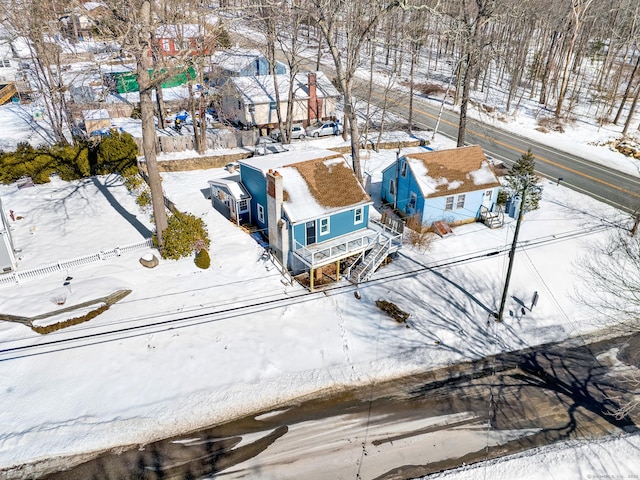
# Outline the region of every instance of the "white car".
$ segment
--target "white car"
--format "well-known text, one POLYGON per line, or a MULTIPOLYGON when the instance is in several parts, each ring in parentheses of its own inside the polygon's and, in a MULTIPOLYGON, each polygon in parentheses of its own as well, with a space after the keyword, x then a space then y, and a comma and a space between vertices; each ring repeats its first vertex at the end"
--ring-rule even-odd
MULTIPOLYGON (((296 124, 297 125, 292 125, 291 130, 291 139, 304 139, 307 134, 305 129, 302 125, 296 124)), ((275 129, 277 130, 272 131, 270 135, 272 138, 280 142, 282 139, 281 133, 279 129, 275 129)))
POLYGON ((338 135, 343 133, 343 127, 341 123, 332 121, 325 121, 327 122, 318 123, 314 125, 307 128, 307 135, 314 137, 326 136, 331 135, 338 135))

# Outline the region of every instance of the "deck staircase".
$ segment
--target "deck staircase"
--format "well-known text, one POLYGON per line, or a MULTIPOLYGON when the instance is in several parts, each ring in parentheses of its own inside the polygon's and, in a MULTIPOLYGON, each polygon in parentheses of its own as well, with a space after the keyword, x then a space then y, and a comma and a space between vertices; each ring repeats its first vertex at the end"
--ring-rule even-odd
POLYGON ((487 207, 481 207, 480 215, 481 221, 491 229, 498 228, 502 227, 504 223, 504 214, 500 211, 496 212, 490 211, 487 207))
POLYGON ((16 87, 15 83, 11 83, 4 85, 0 85, 0 106, 8 102, 18 93, 16 87))
POLYGON ((392 243, 391 239, 385 240, 387 241, 375 243, 373 247, 368 251, 361 254, 354 263, 355 268, 349 270, 348 277, 349 281, 355 284, 358 284, 365 281, 371 276, 387 257, 390 251, 392 243), (357 260, 361 260, 359 264, 357 260))

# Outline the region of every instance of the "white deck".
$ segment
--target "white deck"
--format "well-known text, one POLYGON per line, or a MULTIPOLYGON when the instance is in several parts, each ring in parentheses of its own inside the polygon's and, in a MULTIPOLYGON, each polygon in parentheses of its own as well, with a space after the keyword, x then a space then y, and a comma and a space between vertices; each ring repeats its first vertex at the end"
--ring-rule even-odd
POLYGON ((385 242, 390 238, 392 239, 390 253, 397 251, 400 247, 402 243, 402 239, 401 235, 391 231, 387 228, 377 223, 369 222, 369 227, 328 241, 314 244, 307 246, 303 246, 297 242, 293 253, 306 265, 311 268, 317 268, 351 256, 359 254, 371 248, 376 244, 385 242))

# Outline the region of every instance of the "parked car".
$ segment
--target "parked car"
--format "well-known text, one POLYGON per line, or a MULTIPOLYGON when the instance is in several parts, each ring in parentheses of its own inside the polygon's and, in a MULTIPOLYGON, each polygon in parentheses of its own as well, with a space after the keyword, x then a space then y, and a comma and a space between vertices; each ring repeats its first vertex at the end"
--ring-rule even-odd
MULTIPOLYGON (((307 133, 305 129, 302 125, 296 124, 297 125, 292 125, 291 130, 291 139, 303 139, 306 137, 307 133)), ((274 140, 281 141, 282 137, 280 130, 276 129, 277 130, 272 131, 270 135, 274 140)))
POLYGON ((317 137, 331 135, 340 135, 343 131, 343 127, 341 123, 332 121, 328 121, 324 122, 321 122, 307 128, 307 135, 314 137, 317 137))
POLYGON ((258 140, 255 147, 254 151, 254 155, 265 155, 284 152, 289 150, 286 146, 270 137, 265 136, 261 136, 258 140))

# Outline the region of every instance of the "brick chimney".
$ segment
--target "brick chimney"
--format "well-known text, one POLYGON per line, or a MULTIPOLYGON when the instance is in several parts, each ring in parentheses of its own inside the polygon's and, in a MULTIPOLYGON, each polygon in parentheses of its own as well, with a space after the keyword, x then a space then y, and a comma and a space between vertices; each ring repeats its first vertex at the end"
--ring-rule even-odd
POLYGON ((288 243, 287 223, 282 218, 283 188, 283 177, 276 171, 269 170, 266 175, 267 185, 267 220, 269 245, 273 254, 281 263, 286 269, 289 248, 288 243))
POLYGON ((309 94, 308 107, 308 120, 309 124, 313 124, 319 118, 318 115, 317 83, 317 77, 315 72, 308 72, 308 90, 309 94))

